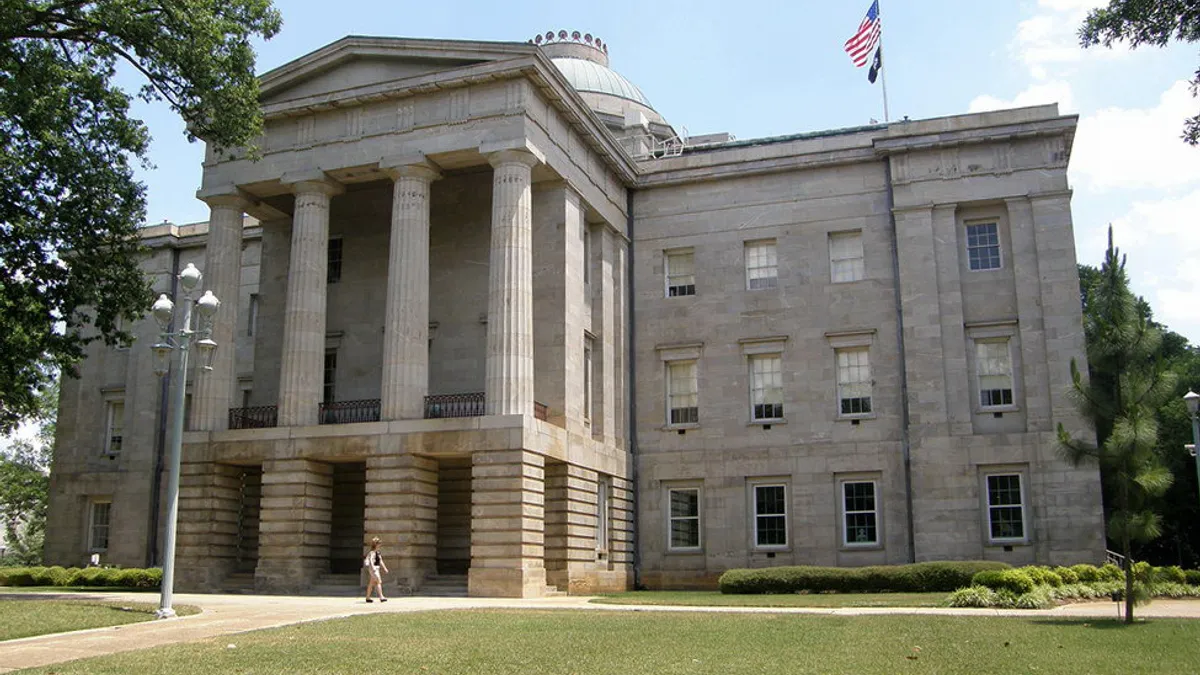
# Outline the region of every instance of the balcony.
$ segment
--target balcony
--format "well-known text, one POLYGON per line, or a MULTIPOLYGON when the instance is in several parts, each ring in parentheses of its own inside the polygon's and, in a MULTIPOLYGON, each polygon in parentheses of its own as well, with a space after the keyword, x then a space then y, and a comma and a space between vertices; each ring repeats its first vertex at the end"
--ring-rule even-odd
MULTIPOLYGON (((424 404, 424 419, 435 419, 484 416, 486 407, 484 392, 441 394, 426 396, 424 404)), ((319 405, 318 420, 320 424, 343 424, 380 421, 380 399, 365 399, 360 400, 323 403, 319 405)), ((278 427, 278 410, 276 405, 229 409, 229 430, 278 427)), ((534 401, 534 417, 544 422, 547 418, 547 406, 534 401)))

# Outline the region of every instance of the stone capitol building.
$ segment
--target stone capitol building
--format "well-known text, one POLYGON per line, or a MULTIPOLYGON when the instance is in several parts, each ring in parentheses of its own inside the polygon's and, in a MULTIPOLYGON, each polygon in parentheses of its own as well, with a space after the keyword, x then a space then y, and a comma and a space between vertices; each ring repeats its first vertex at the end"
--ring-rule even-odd
POLYGON ((91 346, 78 379, 63 379, 44 556, 48 564, 160 565, 166 516, 167 392, 186 377, 185 413, 175 583, 179 590, 315 593, 358 588, 365 542, 382 539, 392 592, 534 597, 549 593, 709 587, 729 568, 810 564, 846 566, 966 559, 1052 564, 1100 561, 1105 549, 1098 469, 1067 464, 1056 452, 1055 426, 1080 434, 1088 428, 1068 399, 1070 360, 1085 357, 1067 170, 1077 119, 1052 105, 744 140, 723 133, 689 137, 662 117, 639 88, 609 67, 608 43, 581 32, 552 31, 520 43, 348 36, 261 76, 261 160, 207 153, 198 197, 212 208, 208 223, 143 227, 146 271, 157 293, 179 294, 177 274, 193 262, 222 302, 212 336, 220 346, 212 369, 155 376, 150 348, 160 331, 151 316, 128 328, 138 336, 132 347, 91 346))

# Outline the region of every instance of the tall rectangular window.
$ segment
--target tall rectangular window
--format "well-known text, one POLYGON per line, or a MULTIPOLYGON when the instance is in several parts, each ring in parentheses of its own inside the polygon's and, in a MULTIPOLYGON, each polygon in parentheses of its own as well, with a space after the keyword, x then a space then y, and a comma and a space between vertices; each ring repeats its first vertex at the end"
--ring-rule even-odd
POLYGON ((608 476, 600 475, 598 479, 597 490, 597 552, 605 552, 609 550, 610 534, 610 515, 609 496, 612 482, 608 476))
POLYGON ((327 283, 331 284, 339 282, 342 275, 343 247, 343 241, 341 237, 328 239, 327 279, 327 283))
POLYGON ((987 474, 986 482, 989 534, 991 540, 995 542, 1012 541, 1023 541, 1025 537, 1024 523, 1025 513, 1021 475, 1017 473, 987 474))
POLYGON ((247 309, 247 317, 246 336, 252 336, 255 334, 259 310, 259 294, 250 294, 247 309))
POLYGON ((753 421, 783 419, 783 397, 781 355, 776 354, 750 355, 751 411, 753 421))
POLYGON ((591 253, 592 247, 592 234, 590 228, 585 224, 583 227, 583 277, 585 286, 591 285, 592 269, 592 257, 591 253))
POLYGON ((107 500, 95 500, 90 503, 89 510, 88 545, 89 552, 105 552, 109 544, 111 501, 107 500))
POLYGON ((1013 376, 1009 340, 976 341, 976 366, 979 388, 980 406, 986 408, 1013 405, 1013 376))
POLYGON ((106 430, 104 444, 104 453, 111 457, 119 455, 122 449, 123 441, 123 429, 125 412, 123 400, 111 400, 106 403, 106 430))
POLYGON ((331 403, 335 401, 336 389, 335 391, 337 364, 337 352, 334 350, 327 350, 324 358, 323 381, 323 403, 331 403))
POLYGON ((998 224, 994 222, 966 225, 969 270, 976 271, 997 269, 1001 267, 1001 254, 998 233, 998 224))
POLYGON ((698 388, 697 365, 696 361, 675 361, 667 363, 667 381, 668 425, 698 424, 698 388))
POLYGON ((788 545, 787 526, 786 486, 782 484, 759 484, 753 486, 754 494, 754 539, 756 547, 784 547, 788 545))
POLYGON ((584 405, 583 414, 585 420, 590 420, 592 417, 594 401, 593 390, 593 360, 594 342, 593 338, 589 336, 585 336, 584 343, 584 372, 583 395, 584 405))
POLYGON ((872 412, 872 381, 868 348, 844 348, 836 350, 837 364, 837 382, 840 416, 866 415, 872 412))
POLYGON ((848 481, 842 483, 843 511, 843 544, 847 546, 858 546, 879 544, 876 492, 876 483, 872 481, 848 481))
POLYGON ((829 246, 831 279, 831 283, 841 283, 858 281, 865 278, 864 258, 861 232, 857 231, 847 232, 829 233, 829 246))
POLYGON ((698 550, 701 544, 700 501, 700 489, 695 487, 689 488, 672 488, 668 490, 669 512, 669 534, 668 549, 673 550, 698 550))
POLYGON ((777 254, 776 243, 774 239, 749 242, 745 243, 745 254, 747 290, 755 290, 777 288, 777 254))
POLYGON ((670 251, 665 252, 665 273, 666 297, 691 296, 695 294, 694 253, 690 248, 686 250, 670 251))

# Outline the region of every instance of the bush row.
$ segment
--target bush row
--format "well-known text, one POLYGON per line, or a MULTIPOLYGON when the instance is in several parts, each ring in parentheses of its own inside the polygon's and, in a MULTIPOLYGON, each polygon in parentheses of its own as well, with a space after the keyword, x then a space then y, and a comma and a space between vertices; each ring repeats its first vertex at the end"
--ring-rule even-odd
MULTIPOLYGON (((1115 581, 1100 581, 1088 583, 1066 584, 1059 587, 1038 584, 1030 592, 1019 594, 1007 589, 996 590, 985 586, 976 585, 960 589, 952 593, 948 599, 948 604, 953 607, 981 607, 1027 609, 1044 609, 1065 601, 1115 598, 1121 600, 1124 592, 1124 583, 1115 581)), ((1148 597, 1183 598, 1200 598, 1200 586, 1167 582, 1139 588, 1148 597)))
POLYGON ((984 561, 966 561, 962 562, 931 562, 892 566, 876 566, 853 568, 801 566, 730 570, 721 575, 718 583, 721 592, 727 594, 786 594, 806 592, 948 592, 969 585, 974 576, 981 572, 1012 569, 1007 563, 984 561))
MULTIPOLYGON (((1100 567, 1087 565, 1053 568, 1034 566, 1005 570, 986 570, 975 575, 970 586, 956 590, 947 601, 952 607, 992 607, 1029 609, 1050 607, 1061 601, 1110 597, 1120 600, 1125 592, 1124 573, 1118 566, 1107 564, 1100 567)), ((1177 567, 1154 567, 1143 561, 1133 565, 1135 603, 1157 597, 1179 598, 1200 597, 1200 584, 1192 583, 1200 580, 1200 572, 1193 570, 1185 571, 1177 567)))
POLYGON ((93 567, 83 568, 66 568, 59 566, 51 567, 22 567, 0 568, 0 586, 120 587, 124 588, 157 589, 161 586, 162 570, 158 568, 141 569, 131 568, 126 569, 93 567))

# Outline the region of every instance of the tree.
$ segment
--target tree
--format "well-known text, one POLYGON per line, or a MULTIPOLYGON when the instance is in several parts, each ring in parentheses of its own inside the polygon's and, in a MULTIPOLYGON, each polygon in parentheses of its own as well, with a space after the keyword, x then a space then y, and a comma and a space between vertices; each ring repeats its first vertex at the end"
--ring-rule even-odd
MULTIPOLYGON (((1085 48, 1099 44, 1109 47, 1115 42, 1127 42, 1133 48, 1143 45, 1163 47, 1173 40, 1190 43, 1200 41, 1200 8, 1195 0, 1111 0, 1106 7, 1094 9, 1089 12, 1079 32, 1081 45, 1085 48)), ((1183 139, 1191 145, 1200 145, 1200 114, 1185 121, 1183 139)), ((1200 67, 1191 80, 1193 96, 1200 91, 1200 67)))
POLYGON ((1085 382, 1073 358, 1070 366, 1075 399, 1083 415, 1093 422, 1098 442, 1071 437, 1059 423, 1057 436, 1063 453, 1071 462, 1097 461, 1109 485, 1108 536, 1119 543, 1124 558, 1126 622, 1132 622, 1135 591, 1132 561, 1133 543, 1150 541, 1161 534, 1161 518, 1151 503, 1171 486, 1172 476, 1159 457, 1157 412, 1173 394, 1176 380, 1162 359, 1154 357, 1161 344, 1161 334, 1144 316, 1138 300, 1129 288, 1124 259, 1113 244, 1111 227, 1105 260, 1087 292, 1087 311, 1083 318, 1090 377, 1085 382))
POLYGON ((137 95, 148 101, 164 101, 186 120, 189 140, 204 139, 216 149, 241 148, 254 155, 253 143, 263 130, 251 37, 271 38, 280 28, 280 18, 269 0, 5 0, 0 3, 0 176, 0 327, 0 432, 10 431, 21 418, 36 411, 36 392, 50 380, 52 371, 72 374, 87 344, 99 338, 110 344, 132 339, 120 326, 143 315, 152 300, 148 283, 137 266, 140 246, 135 230, 145 217, 144 187, 133 179, 132 160, 146 165, 149 135, 143 122, 129 116, 130 95, 112 83, 119 63, 128 64, 146 80, 137 95))
POLYGON ((7 547, 2 562, 23 565, 41 564, 46 512, 48 504, 49 477, 48 473, 55 432, 59 393, 59 380, 55 377, 50 384, 38 392, 35 418, 39 423, 37 436, 33 440, 17 439, 6 452, 0 454, 0 522, 7 547))

